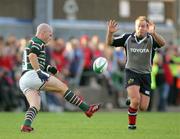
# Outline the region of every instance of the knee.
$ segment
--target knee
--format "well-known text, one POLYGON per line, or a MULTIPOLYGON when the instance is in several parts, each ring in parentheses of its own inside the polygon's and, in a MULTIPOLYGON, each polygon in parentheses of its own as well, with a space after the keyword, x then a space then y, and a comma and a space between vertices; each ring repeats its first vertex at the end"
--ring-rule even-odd
POLYGON ((148 108, 148 106, 141 106, 139 107, 140 111, 146 111, 148 108))
POLYGON ((133 108, 138 108, 140 104, 140 98, 136 97, 138 98, 132 98, 131 101, 131 106, 135 107, 133 108))

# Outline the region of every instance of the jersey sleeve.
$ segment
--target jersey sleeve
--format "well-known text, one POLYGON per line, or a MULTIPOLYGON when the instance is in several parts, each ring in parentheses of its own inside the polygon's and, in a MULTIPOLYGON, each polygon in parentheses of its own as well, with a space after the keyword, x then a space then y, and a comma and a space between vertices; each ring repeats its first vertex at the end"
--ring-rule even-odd
POLYGON ((34 44, 33 44, 30 49, 30 53, 35 53, 33 54, 39 55, 40 53, 40 47, 34 44))
POLYGON ((114 36, 113 39, 112 46, 117 47, 125 47, 125 43, 127 39, 130 35, 131 34, 126 34, 125 32, 125 34, 118 36, 114 36))
POLYGON ((161 47, 156 41, 153 37, 153 48, 156 49, 161 47))

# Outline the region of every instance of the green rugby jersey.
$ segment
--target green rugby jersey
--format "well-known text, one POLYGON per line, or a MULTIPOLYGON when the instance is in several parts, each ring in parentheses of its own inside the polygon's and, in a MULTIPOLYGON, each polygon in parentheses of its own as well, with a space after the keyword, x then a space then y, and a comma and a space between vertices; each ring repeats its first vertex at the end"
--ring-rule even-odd
POLYGON ((36 37, 34 37, 30 40, 29 44, 26 47, 23 54, 22 68, 23 72, 25 70, 29 70, 33 69, 33 68, 29 60, 29 57, 28 57, 31 52, 35 53, 37 55, 39 64, 41 70, 45 71, 46 65, 46 60, 45 47, 45 43, 43 41, 36 37))

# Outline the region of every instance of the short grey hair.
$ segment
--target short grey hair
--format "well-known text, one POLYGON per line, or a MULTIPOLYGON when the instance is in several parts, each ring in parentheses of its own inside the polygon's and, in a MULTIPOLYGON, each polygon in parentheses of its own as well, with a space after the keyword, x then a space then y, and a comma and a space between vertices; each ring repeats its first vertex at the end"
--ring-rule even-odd
POLYGON ((46 23, 42 23, 37 26, 36 35, 37 35, 43 32, 48 31, 53 31, 52 27, 48 24, 46 23))

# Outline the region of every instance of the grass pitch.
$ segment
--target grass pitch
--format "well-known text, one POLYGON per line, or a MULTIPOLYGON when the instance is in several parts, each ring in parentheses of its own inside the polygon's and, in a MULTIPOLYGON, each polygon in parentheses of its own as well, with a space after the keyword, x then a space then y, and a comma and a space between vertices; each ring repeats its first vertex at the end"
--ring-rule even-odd
POLYGON ((69 113, 46 113, 40 112, 34 122, 32 126, 36 129, 31 133, 21 133, 19 129, 22 122, 24 118, 24 113, 0 113, 0 139, 180 139, 180 113, 149 113, 151 112, 143 113, 139 113, 138 116, 137 126, 137 130, 131 131, 127 129, 127 113, 123 112, 98 112, 91 119, 86 118, 84 114, 79 112, 69 113))

